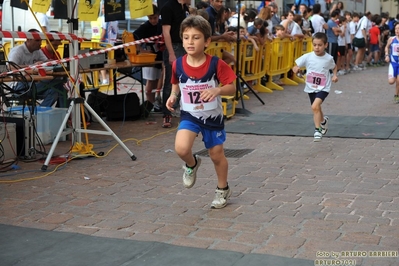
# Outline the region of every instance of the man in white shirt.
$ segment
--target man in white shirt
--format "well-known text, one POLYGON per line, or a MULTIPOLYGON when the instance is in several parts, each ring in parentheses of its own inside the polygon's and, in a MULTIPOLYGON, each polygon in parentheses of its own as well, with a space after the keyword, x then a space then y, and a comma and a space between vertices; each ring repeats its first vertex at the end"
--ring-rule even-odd
MULTIPOLYGON (((59 107, 67 107, 67 92, 64 88, 65 79, 61 78, 55 78, 52 80, 36 82, 32 87, 26 82, 17 82, 13 88, 20 95, 27 95, 35 97, 42 98, 41 106, 52 107, 57 101, 59 107), (32 95, 34 91, 36 94, 32 95)), ((8 58, 10 62, 15 63, 9 66, 13 69, 23 68, 32 65, 49 61, 40 48, 41 48, 42 39, 27 39, 25 43, 11 49, 8 58)), ((27 71, 31 74, 37 74, 37 70, 27 71)), ((27 32, 39 32, 37 29, 31 29, 27 32)))
MULTIPOLYGON (((366 15, 361 18, 357 24, 356 30, 354 34, 353 45, 353 46, 358 48, 354 65, 353 70, 362 70, 362 68, 358 66, 363 62, 364 57, 366 48, 368 44, 368 40, 367 35, 368 34, 367 29, 369 25, 369 21, 368 16, 367 17, 366 15)), ((370 16, 371 16, 371 12, 366 13, 370 16)))
POLYGON ((318 32, 322 32, 324 33, 327 28, 328 30, 328 26, 326 22, 322 16, 320 15, 321 13, 321 8, 320 4, 315 4, 313 8, 313 15, 311 19, 311 23, 314 30, 314 34, 318 32))

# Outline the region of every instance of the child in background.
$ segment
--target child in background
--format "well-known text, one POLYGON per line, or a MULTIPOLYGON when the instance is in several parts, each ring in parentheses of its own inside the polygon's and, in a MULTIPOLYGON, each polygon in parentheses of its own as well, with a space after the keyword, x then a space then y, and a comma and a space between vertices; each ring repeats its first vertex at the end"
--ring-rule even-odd
POLYGON ((340 15, 339 20, 339 26, 341 31, 338 36, 338 53, 337 66, 339 70, 337 75, 344 75, 347 73, 345 69, 346 51, 346 35, 347 31, 346 27, 347 23, 346 17, 340 15))
POLYGON ((227 181, 228 169, 228 162, 224 153, 223 144, 226 138, 221 97, 223 95, 234 95, 236 89, 234 83, 236 76, 232 69, 222 60, 204 53, 205 48, 210 44, 212 32, 209 22, 200 16, 187 16, 180 25, 180 34, 183 42, 183 46, 187 53, 173 62, 171 79, 172 91, 165 105, 171 112, 181 92, 180 102, 181 112, 180 122, 175 140, 175 151, 184 162, 183 185, 187 188, 192 188, 196 181, 197 171, 201 163, 201 158, 197 155, 193 156, 192 148, 197 135, 201 132, 205 146, 209 150, 209 154, 215 168, 218 180, 215 197, 211 204, 211 208, 222 208, 226 206, 228 200, 232 193, 227 181))
POLYGON ((395 36, 389 38, 385 49, 385 60, 388 64, 390 61, 388 72, 388 81, 390 85, 395 84, 396 84, 395 90, 394 101, 395 103, 399 103, 399 24, 397 21, 394 26, 395 36))
MULTIPOLYGON (((156 103, 155 100, 156 99, 155 90, 160 95, 160 88, 162 88, 162 84, 161 80, 162 74, 162 64, 158 64, 153 67, 143 67, 142 70, 143 79, 147 80, 146 81, 146 88, 145 86, 146 96, 147 100, 154 105, 154 110, 156 111, 160 110, 161 103, 156 103)), ((148 20, 137 29, 133 33, 135 39, 138 40, 149 37, 161 35, 162 33, 162 27, 161 23, 159 19, 159 10, 157 6, 153 4, 153 14, 148 15, 148 20)), ((162 61, 162 53, 154 43, 147 43, 149 44, 137 45, 136 46, 141 53, 156 53, 157 55, 156 60, 162 61)))
MULTIPOLYGON (((296 65, 292 69, 295 74, 299 73, 301 67, 306 67, 306 82, 304 91, 308 93, 313 113, 313 118, 315 127, 314 136, 314 141, 316 142, 321 141, 322 137, 328 131, 328 117, 323 115, 321 105, 328 95, 331 87, 331 82, 338 82, 337 71, 337 66, 335 65, 333 57, 325 51, 328 45, 326 33, 319 32, 314 34, 312 38, 313 52, 305 54, 295 60, 296 65), (329 72, 333 68, 333 75, 329 72)), ((399 26, 398 28, 398 34, 399 32, 399 26)))
POLYGON ((370 45, 370 49, 369 54, 367 58, 367 65, 371 66, 371 65, 377 66, 381 65, 379 64, 380 56, 380 49, 382 45, 380 41, 381 37, 379 25, 381 24, 381 20, 382 20, 380 16, 379 16, 375 18, 374 25, 373 25, 369 32, 369 37, 370 37, 369 41, 370 45), (372 64, 372 60, 374 57, 374 63, 372 64))

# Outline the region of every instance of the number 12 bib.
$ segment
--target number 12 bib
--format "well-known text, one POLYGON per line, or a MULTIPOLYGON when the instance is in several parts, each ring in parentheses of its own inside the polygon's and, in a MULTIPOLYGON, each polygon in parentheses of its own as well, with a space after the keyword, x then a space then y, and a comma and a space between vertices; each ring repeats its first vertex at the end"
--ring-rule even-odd
POLYGON ((184 84, 180 84, 182 109, 189 112, 195 112, 212 110, 217 108, 218 104, 216 96, 212 101, 205 102, 200 99, 201 92, 208 89, 212 89, 216 87, 215 81, 213 80, 201 83, 196 83, 188 81, 188 82, 184 84))

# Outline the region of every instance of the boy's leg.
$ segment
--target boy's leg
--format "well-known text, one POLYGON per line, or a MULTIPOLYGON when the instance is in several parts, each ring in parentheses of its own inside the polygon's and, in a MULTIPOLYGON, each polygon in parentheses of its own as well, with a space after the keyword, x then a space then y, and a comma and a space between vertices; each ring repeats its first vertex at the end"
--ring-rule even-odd
POLYGON ((178 156, 185 162, 188 167, 192 167, 195 166, 196 162, 192 152, 192 148, 194 141, 198 134, 194 132, 186 129, 179 129, 177 132, 175 140, 175 150, 178 156))
POLYGON ((214 164, 218 179, 218 185, 215 191, 215 196, 211 204, 211 208, 215 208, 217 209, 224 208, 227 204, 227 202, 230 197, 232 192, 227 182, 228 168, 228 162, 226 158, 224 153, 223 144, 219 144, 209 149, 209 154, 214 164))
POLYGON ((315 98, 314 102, 313 102, 311 107, 312 107, 313 114, 314 118, 314 122, 315 128, 320 128, 321 121, 322 123, 324 119, 323 117, 323 113, 321 107, 322 101, 323 103, 322 99, 318 98, 315 98))
POLYGON ((227 185, 228 167, 228 162, 225 156, 223 146, 222 144, 213 147, 209 149, 209 155, 214 165, 215 169, 218 179, 218 188, 226 188, 228 184, 227 185))
POLYGON ((199 126, 195 124, 188 121, 181 121, 176 135, 175 144, 175 150, 179 157, 186 163, 183 166, 184 171, 183 176, 183 183, 184 187, 189 188, 193 187, 196 181, 196 174, 199 167, 201 163, 201 158, 196 155, 194 156, 192 152, 192 148, 194 141, 198 134, 200 130, 199 126))

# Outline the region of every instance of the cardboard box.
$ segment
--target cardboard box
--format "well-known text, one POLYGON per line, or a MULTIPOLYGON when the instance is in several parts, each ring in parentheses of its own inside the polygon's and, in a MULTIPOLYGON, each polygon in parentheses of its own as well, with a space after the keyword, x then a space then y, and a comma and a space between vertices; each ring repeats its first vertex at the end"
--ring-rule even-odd
POLYGON ((235 107, 236 103, 235 98, 234 96, 222 96, 222 104, 224 117, 228 119, 235 115, 235 107))

